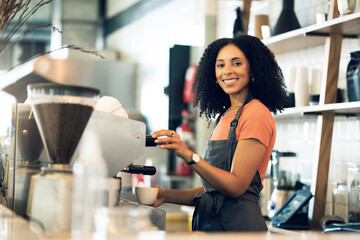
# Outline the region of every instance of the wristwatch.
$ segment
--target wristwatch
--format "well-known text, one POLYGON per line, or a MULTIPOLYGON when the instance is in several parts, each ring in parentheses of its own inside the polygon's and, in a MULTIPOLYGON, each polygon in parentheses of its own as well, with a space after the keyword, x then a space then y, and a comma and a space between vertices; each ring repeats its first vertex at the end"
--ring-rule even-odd
POLYGON ((188 165, 192 165, 198 163, 200 160, 200 156, 198 154, 194 153, 192 155, 192 160, 186 164, 188 165))

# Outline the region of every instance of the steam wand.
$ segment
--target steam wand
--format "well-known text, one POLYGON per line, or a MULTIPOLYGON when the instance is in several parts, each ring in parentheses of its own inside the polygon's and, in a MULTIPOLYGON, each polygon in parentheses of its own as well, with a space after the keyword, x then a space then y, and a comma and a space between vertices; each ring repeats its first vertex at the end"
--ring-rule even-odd
POLYGON ((124 168, 124 169, 120 171, 123 172, 134 174, 152 175, 154 175, 156 172, 156 168, 152 166, 150 166, 134 165, 132 164, 128 166, 124 168))

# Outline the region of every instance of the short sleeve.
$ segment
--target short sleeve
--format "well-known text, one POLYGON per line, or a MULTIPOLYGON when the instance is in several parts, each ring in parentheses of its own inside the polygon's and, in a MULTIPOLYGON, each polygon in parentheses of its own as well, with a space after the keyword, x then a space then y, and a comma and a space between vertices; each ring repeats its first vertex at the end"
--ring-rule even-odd
POLYGON ((271 143, 275 130, 275 122, 271 113, 268 108, 259 101, 255 100, 244 106, 243 111, 241 115, 237 129, 237 136, 238 140, 242 140, 252 138, 259 140, 263 144, 268 148, 271 143))

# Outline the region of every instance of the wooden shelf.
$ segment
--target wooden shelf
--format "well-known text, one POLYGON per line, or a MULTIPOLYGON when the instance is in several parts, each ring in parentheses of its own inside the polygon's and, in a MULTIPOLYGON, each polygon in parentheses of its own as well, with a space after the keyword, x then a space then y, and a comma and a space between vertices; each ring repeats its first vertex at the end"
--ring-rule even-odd
POLYGON ((324 44, 326 39, 324 36, 327 36, 332 33, 341 34, 345 37, 358 37, 360 34, 360 12, 347 15, 327 21, 322 24, 316 24, 306 27, 298 29, 272 37, 268 39, 263 40, 264 44, 268 46, 275 54, 279 54, 302 49, 316 46, 324 44))
MULTIPOLYGON (((321 24, 316 24, 291 31, 263 40, 264 43, 272 50, 275 55, 304 49, 317 46, 324 45, 324 69, 326 68, 324 75, 325 82, 322 83, 322 92, 324 99, 323 103, 333 102, 337 90, 339 66, 343 38, 359 38, 360 32, 360 12, 338 17, 337 0, 330 0, 329 15, 331 19, 321 24)), ((321 218, 325 215, 325 211, 330 161, 334 123, 336 116, 354 116, 358 117, 360 114, 360 101, 356 102, 324 104, 319 105, 293 108, 287 108, 280 114, 275 115, 274 119, 279 122, 283 120, 316 119, 316 123, 315 146, 314 153, 316 160, 313 164, 313 168, 311 186, 311 191, 315 197, 310 201, 309 210, 309 216, 311 220, 311 226, 316 228, 320 227, 321 218)))
POLYGON ((359 115, 360 113, 360 103, 358 100, 357 102, 353 102, 339 103, 320 105, 291 108, 286 108, 283 112, 276 115, 274 115, 275 120, 293 118, 298 118, 299 116, 310 115, 316 115, 320 114, 324 112, 333 111, 335 112, 335 115, 354 116, 359 115))

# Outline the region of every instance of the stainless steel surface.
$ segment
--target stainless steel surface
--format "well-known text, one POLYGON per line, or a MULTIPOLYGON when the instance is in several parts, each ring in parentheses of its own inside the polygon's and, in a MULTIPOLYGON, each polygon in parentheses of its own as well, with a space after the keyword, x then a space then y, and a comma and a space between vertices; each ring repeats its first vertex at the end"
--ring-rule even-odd
POLYGON ((104 60, 105 59, 79 58, 72 57, 64 59, 54 59, 47 56, 42 56, 25 63, 13 69, 1 77, 0 88, 16 97, 19 102, 24 102, 27 97, 26 92, 26 86, 31 83, 44 82, 51 82, 91 87, 98 88, 102 96, 112 96, 119 100, 125 109, 131 109, 136 108, 135 104, 136 72, 136 64, 131 62, 104 60))
MULTIPOLYGON (((28 202, 28 198, 30 186, 31 178, 32 176, 37 174, 40 173, 40 169, 17 168, 16 168, 15 172, 15 176, 14 197, 14 212, 21 216, 26 216, 26 210, 28 202)), ((9 200, 12 201, 12 199, 9 200)))
POLYGON ((27 204, 30 181, 31 176, 40 172, 41 163, 42 163, 45 156, 42 150, 42 144, 41 140, 39 141, 38 129, 34 127, 33 123, 35 123, 33 115, 30 115, 31 109, 30 105, 26 104, 14 104, 12 108, 12 120, 11 126, 12 130, 11 137, 11 151, 10 151, 8 168, 4 169, 5 173, 4 174, 8 179, 4 182, 8 182, 6 187, 7 193, 8 206, 15 211, 15 213, 21 216, 25 216, 26 208, 27 204), (31 139, 25 139, 28 135, 31 139))
MULTIPOLYGON (((98 135, 102 150, 103 157, 107 165, 109 177, 116 175, 117 173, 143 155, 145 148, 146 128, 144 123, 137 121, 123 118, 107 113, 95 110, 94 111, 82 136, 87 136, 86 132, 91 130, 95 131, 98 135)), ((73 164, 74 160, 79 156, 80 147, 83 143, 83 139, 81 139, 78 147, 73 157, 71 164, 73 164)))

